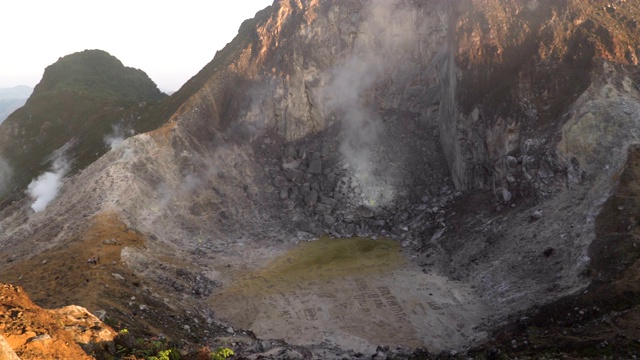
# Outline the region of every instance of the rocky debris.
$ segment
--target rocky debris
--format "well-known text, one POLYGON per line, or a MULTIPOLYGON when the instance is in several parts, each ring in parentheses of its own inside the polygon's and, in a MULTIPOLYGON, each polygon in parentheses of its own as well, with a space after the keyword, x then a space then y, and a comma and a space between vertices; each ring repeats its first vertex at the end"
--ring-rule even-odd
POLYGON ((210 275, 204 272, 197 273, 185 268, 179 268, 163 265, 161 269, 164 272, 169 272, 174 274, 172 277, 168 276, 162 273, 156 274, 157 278, 163 286, 177 293, 188 294, 197 298, 207 297, 212 294, 213 289, 221 285, 210 275))
MULTIPOLYGON (((299 142, 289 144, 279 149, 273 149, 280 158, 277 166, 267 167, 269 176, 278 190, 276 199, 283 202, 283 208, 295 213, 287 218, 297 219, 293 227, 316 236, 324 234, 340 237, 384 235, 395 238, 417 247, 422 233, 430 232, 433 227, 443 227, 444 206, 456 196, 441 171, 436 171, 428 164, 418 161, 424 151, 433 151, 426 142, 417 144, 421 149, 412 155, 416 160, 411 160, 412 166, 405 169, 404 178, 401 185, 394 184, 399 181, 399 177, 384 174, 397 166, 398 157, 388 156, 404 153, 406 144, 399 141, 384 140, 376 150, 376 158, 372 158, 372 168, 361 174, 339 150, 339 144, 331 139, 332 134, 330 130, 299 142), (403 190, 397 194, 397 188, 403 190)), ((411 130, 394 127, 387 134, 393 137, 405 137, 411 130)), ((432 136, 430 130, 421 133, 415 127, 412 134, 420 133, 425 141, 432 136)), ((385 113, 384 117, 395 120, 404 115, 385 113)), ((296 236, 297 242, 313 236, 296 236)), ((265 159, 265 164, 273 160, 265 159)))

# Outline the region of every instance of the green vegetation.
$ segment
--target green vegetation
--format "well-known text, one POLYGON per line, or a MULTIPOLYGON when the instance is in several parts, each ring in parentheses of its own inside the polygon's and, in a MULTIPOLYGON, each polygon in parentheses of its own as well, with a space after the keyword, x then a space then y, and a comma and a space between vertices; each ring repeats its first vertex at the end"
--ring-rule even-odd
POLYGON ((231 349, 227 348, 218 348, 216 351, 211 353, 211 359, 214 360, 224 360, 228 358, 229 357, 234 355, 234 353, 231 349))
POLYGON ((137 338, 130 332, 126 329, 121 329, 114 340, 115 344, 115 355, 110 354, 105 356, 106 359, 115 360, 180 360, 181 356, 176 346, 165 339, 151 338, 152 339, 141 338, 137 338))
POLYGON ((206 347, 202 347, 195 352, 189 353, 182 357, 176 345, 163 338, 145 338, 135 337, 128 329, 124 328, 119 331, 114 341, 115 345, 115 354, 108 353, 106 354, 93 354, 97 359, 114 360, 187 360, 191 359, 198 360, 225 360, 235 355, 231 348, 220 347, 213 351, 206 347))
POLYGON ((304 281, 321 280, 381 272, 392 270, 402 265, 405 260, 401 253, 399 244, 391 239, 383 238, 376 240, 361 238, 332 239, 328 237, 324 237, 317 241, 300 243, 283 255, 270 263, 265 268, 249 272, 240 278, 225 294, 231 295, 240 294, 244 296, 262 296, 276 292, 288 291, 304 281))
POLYGON ((56 63, 47 67, 41 81, 33 91, 39 94, 68 91, 102 98, 134 103, 142 101, 159 100, 164 97, 150 78, 142 70, 126 67, 115 57, 102 50, 86 50, 60 58, 56 63))

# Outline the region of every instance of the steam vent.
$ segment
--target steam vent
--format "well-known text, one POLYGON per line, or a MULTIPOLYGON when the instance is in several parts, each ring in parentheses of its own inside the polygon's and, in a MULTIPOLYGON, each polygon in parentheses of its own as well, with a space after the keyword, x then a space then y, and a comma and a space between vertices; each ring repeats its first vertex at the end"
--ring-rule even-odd
POLYGON ((236 37, 178 91, 165 96, 142 70, 131 69, 103 50, 88 50, 64 56, 49 67, 25 104, 0 124, 0 282, 0 346, 11 359, 141 359, 157 358, 304 359, 633 359, 640 356, 640 47, 640 2, 633 0, 278 0, 241 25, 236 37))

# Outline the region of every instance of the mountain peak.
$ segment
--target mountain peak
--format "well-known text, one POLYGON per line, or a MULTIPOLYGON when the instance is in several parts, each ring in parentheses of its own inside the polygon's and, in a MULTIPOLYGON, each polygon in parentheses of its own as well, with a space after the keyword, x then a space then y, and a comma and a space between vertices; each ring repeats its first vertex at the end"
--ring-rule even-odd
POLYGON ((150 99, 161 99, 163 95, 152 80, 142 70, 126 67, 117 58, 102 50, 86 50, 61 57, 57 62, 46 68, 42 79, 35 89, 34 94, 49 91, 72 91, 121 100, 141 101, 150 99))
POLYGON ((113 132, 116 125, 122 126, 123 119, 129 115, 127 126, 133 127, 142 116, 130 114, 146 109, 144 105, 150 105, 165 97, 154 82, 141 70, 124 66, 117 58, 102 50, 86 50, 65 56, 46 68, 42 79, 24 105, 7 117, 0 127, 0 153, 13 169, 13 181, 18 188, 23 187, 40 172, 47 167, 53 153, 73 139, 75 146, 68 155, 72 158, 76 169, 80 169, 94 160, 109 148, 103 142, 104 137, 113 132))

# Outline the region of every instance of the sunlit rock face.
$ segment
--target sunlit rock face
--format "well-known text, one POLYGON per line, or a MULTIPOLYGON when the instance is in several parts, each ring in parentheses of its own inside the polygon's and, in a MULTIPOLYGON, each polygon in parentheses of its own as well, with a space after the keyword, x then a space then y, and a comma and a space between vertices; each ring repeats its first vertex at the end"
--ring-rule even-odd
MULTIPOLYGON (((137 240, 117 251, 119 264, 144 282, 144 291, 119 283, 127 291, 143 291, 158 304, 211 324, 221 319, 266 335, 268 325, 292 343, 311 345, 316 337, 302 334, 305 322, 325 321, 313 334, 327 331, 332 339, 345 335, 342 347, 371 351, 385 332, 352 330, 333 311, 371 309, 375 300, 359 303, 345 294, 385 297, 389 285, 402 295, 393 296, 408 323, 397 325, 413 347, 422 343, 440 349, 461 348, 482 340, 486 330, 509 315, 584 289, 589 283, 590 245, 596 238, 594 221, 615 184, 615 176, 625 164, 628 145, 636 141, 640 108, 636 50, 639 32, 631 20, 638 10, 625 1, 613 9, 582 1, 282 1, 264 10, 242 25, 236 38, 165 104, 171 109, 162 128, 127 139, 84 170, 63 180, 60 195, 41 212, 30 214, 26 199, 2 209, 0 253, 18 264, 30 256, 95 239, 90 223, 110 213, 124 229, 118 236, 135 233, 137 240), (383 236, 399 244, 400 260, 379 276, 368 276, 360 293, 354 290, 362 281, 341 272, 336 283, 294 282, 315 290, 289 289, 276 278, 267 279, 281 293, 245 294, 238 287, 258 281, 247 277, 270 272, 300 242, 322 235, 340 238, 383 236), (444 338, 429 337, 429 324, 440 319, 451 336, 444 338), (297 319, 285 319, 288 305, 301 313, 297 319), (244 300, 252 309, 245 313, 233 307, 244 300), (262 311, 271 300, 280 312, 262 311), (338 293, 335 298, 318 299, 317 294, 338 293), (611 27, 612 19, 625 23, 625 27, 611 27), (317 307, 304 307, 302 301, 316 302, 317 307), (412 290, 412 280, 425 286, 412 290)), ((361 315, 344 317, 365 327, 377 326, 361 315)), ((380 321, 395 317, 385 309, 380 321)), ((43 280, 35 275, 26 289, 43 280)), ((349 263, 327 268, 351 269, 349 263)))

